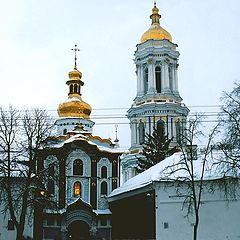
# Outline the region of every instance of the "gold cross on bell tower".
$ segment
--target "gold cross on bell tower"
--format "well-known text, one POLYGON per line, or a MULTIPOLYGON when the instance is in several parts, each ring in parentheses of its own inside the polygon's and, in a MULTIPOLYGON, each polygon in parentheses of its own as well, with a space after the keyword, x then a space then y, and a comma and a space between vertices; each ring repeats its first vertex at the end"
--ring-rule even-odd
POLYGON ((81 50, 77 48, 77 44, 75 44, 75 48, 71 49, 71 50, 75 52, 75 56, 74 61, 75 59, 74 69, 77 69, 77 51, 79 51, 81 50))

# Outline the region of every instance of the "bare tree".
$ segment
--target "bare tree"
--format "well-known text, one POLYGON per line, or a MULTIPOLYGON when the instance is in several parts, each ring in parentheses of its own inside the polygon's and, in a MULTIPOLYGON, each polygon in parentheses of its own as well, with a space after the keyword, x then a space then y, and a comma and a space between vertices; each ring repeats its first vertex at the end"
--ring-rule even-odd
POLYGON ((200 210, 202 198, 203 189, 204 185, 204 178, 207 166, 208 156, 211 153, 213 140, 215 134, 217 130, 217 126, 213 128, 209 135, 207 139, 206 147, 202 149, 200 156, 198 156, 197 147, 195 143, 197 139, 203 136, 203 133, 200 129, 200 127, 203 117, 202 115, 195 115, 193 118, 189 119, 186 129, 183 130, 181 135, 179 138, 179 147, 182 153, 179 161, 169 164, 163 171, 164 175, 164 179, 171 179, 173 183, 176 190, 175 194, 169 197, 175 198, 179 198, 183 199, 183 203, 182 207, 187 210, 186 217, 190 214, 194 217, 193 236, 193 240, 197 240, 198 234, 198 228, 200 220, 200 210))
POLYGON ((236 82, 232 91, 230 92, 223 92, 223 96, 222 99, 223 105, 221 114, 220 121, 222 127, 222 131, 224 134, 219 146, 226 158, 219 159, 219 169, 222 173, 224 175, 228 176, 229 174, 236 177, 239 176, 240 166, 240 82, 236 82))
POLYGON ((41 142, 49 135, 52 126, 50 118, 44 110, 35 109, 31 111, 27 110, 22 113, 11 107, 7 110, 0 108, 0 149, 1 153, 0 158, 1 190, 1 197, 2 211, 5 213, 9 213, 12 223, 16 229, 16 239, 19 240, 23 239, 24 228, 26 223, 27 215, 30 214, 33 208, 36 192, 39 186, 39 180, 42 173, 36 174, 36 163, 38 150, 41 146, 41 142))

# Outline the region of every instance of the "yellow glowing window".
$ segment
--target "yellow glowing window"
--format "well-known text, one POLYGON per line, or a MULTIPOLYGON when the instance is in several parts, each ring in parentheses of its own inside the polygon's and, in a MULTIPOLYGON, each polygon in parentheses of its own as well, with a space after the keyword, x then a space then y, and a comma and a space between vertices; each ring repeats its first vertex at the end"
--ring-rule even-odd
POLYGON ((79 182, 75 182, 74 185, 74 196, 76 197, 81 196, 81 183, 79 182))

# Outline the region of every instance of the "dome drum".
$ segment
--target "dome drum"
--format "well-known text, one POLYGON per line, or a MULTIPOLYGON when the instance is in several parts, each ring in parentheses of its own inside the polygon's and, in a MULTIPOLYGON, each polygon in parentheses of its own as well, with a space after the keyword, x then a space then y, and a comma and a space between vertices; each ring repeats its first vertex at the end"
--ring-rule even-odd
POLYGON ((66 84, 69 84, 67 85, 72 84, 76 84, 76 83, 81 85, 82 87, 84 84, 85 83, 81 80, 80 79, 76 80, 71 79, 67 81, 66 80, 66 84))

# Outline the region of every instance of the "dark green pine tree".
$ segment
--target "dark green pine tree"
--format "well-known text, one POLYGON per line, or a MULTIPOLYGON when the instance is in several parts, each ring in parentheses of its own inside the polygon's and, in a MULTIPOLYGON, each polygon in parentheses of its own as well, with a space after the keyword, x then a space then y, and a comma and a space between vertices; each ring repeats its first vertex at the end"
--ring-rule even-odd
POLYGON ((178 151, 177 147, 171 147, 170 149, 170 144, 173 138, 169 139, 168 140, 168 135, 163 134, 165 132, 155 128, 152 135, 146 134, 145 139, 146 139, 143 144, 143 150, 142 154, 143 156, 142 158, 138 158, 138 165, 136 169, 138 173, 140 173, 144 171, 158 163, 165 159, 166 157, 170 156, 176 152, 178 151))

